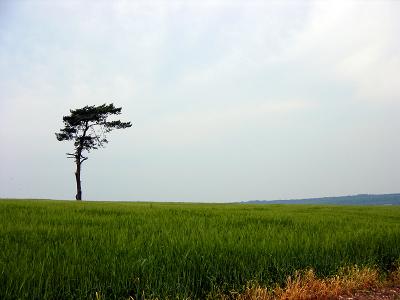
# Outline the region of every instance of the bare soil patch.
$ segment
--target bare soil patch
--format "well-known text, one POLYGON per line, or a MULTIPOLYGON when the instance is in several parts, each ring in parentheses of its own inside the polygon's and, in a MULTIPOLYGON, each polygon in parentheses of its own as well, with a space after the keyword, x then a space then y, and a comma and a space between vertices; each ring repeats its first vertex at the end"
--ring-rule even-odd
POLYGON ((392 287, 384 287, 382 288, 364 291, 360 291, 356 292, 352 295, 339 296, 338 299, 343 300, 392 300, 396 300, 400 299, 400 286, 396 286, 392 287))

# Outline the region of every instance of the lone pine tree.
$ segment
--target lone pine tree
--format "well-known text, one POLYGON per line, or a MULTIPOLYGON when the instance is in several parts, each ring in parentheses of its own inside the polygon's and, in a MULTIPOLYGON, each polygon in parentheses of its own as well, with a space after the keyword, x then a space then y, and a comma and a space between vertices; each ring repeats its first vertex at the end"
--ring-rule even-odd
POLYGON ((75 159, 76 167, 75 175, 77 191, 76 200, 82 200, 81 175, 81 171, 82 163, 89 158, 83 155, 84 151, 89 152, 94 149, 103 148, 108 142, 106 135, 108 133, 115 129, 124 129, 132 126, 131 122, 121 122, 120 120, 112 121, 106 121, 109 116, 122 114, 121 113, 122 108, 116 108, 113 103, 96 106, 86 106, 80 109, 70 110, 70 115, 63 117, 64 128, 60 129, 60 132, 55 133, 58 141, 74 141, 74 153, 67 153, 67 157, 75 159))

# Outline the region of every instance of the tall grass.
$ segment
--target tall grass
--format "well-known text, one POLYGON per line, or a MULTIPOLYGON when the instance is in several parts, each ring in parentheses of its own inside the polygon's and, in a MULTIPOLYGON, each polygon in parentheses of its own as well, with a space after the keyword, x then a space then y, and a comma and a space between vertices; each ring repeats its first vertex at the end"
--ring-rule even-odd
POLYGON ((285 283, 287 276, 295 274, 296 270, 315 269, 317 276, 333 276, 341 267, 350 265, 369 266, 389 271, 400 257, 400 207, 345 207, 321 206, 173 204, 169 203, 83 203, 56 201, 7 201, 0 201, 0 299, 96 299, 96 293, 106 299, 148 298, 186 298, 201 299, 217 291, 244 290, 247 282, 256 282, 265 286, 285 283))

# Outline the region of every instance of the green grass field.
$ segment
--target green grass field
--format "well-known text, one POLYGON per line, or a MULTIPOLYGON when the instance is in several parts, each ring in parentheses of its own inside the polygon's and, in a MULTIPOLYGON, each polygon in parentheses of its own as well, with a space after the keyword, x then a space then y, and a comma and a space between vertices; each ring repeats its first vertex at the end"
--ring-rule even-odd
POLYGON ((339 268, 347 265, 374 266, 388 272, 400 258, 400 207, 349 207, 293 205, 241 205, 137 203, 78 203, 74 201, 37 201, 5 200, 0 202, 0 299, 95 299, 97 291, 105 299, 122 299, 147 297, 203 299, 219 290, 234 290, 241 291, 248 282, 253 281, 266 286, 283 283, 287 276, 295 271, 312 267, 320 277, 335 274, 339 268))

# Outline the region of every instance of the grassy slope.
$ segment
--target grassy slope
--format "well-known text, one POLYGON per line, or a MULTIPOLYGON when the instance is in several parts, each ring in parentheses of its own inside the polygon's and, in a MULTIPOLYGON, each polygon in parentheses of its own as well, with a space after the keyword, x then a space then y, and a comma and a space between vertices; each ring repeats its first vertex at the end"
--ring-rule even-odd
POLYGON ((312 267, 322 276, 333 275, 341 266, 353 264, 375 266, 387 271, 400 256, 400 207, 360 207, 257 205, 167 204, 159 203, 81 203, 61 201, 0 201, 0 299, 20 298, 35 299, 94 298, 96 291, 109 298, 127 298, 130 294, 136 298, 144 292, 146 296, 203 298, 215 289, 242 289, 246 282, 253 280, 266 285, 281 283, 296 270, 312 267))

